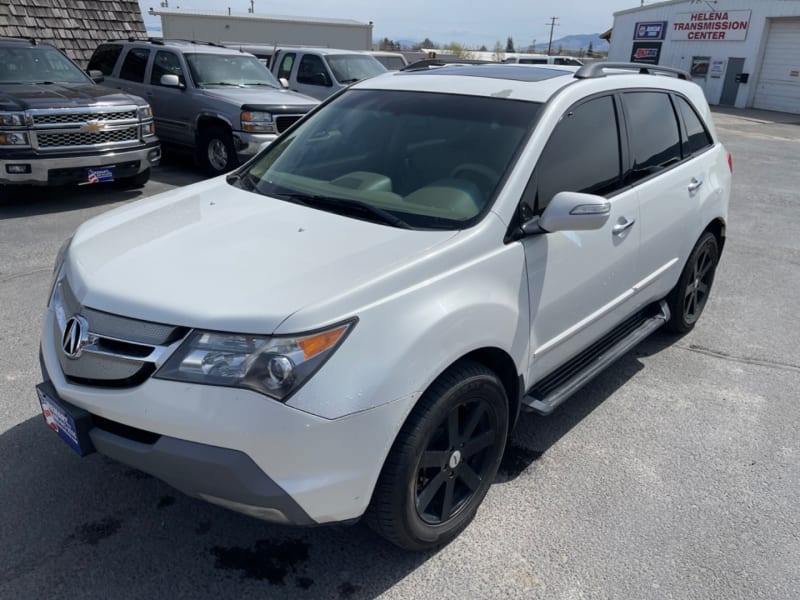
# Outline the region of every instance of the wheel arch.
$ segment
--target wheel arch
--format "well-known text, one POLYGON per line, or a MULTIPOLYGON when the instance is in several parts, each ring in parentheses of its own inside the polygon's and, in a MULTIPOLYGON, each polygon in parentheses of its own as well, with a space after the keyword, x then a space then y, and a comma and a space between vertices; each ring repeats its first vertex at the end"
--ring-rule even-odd
POLYGON ((232 131, 234 130, 231 122, 223 116, 218 114, 202 113, 195 119, 195 136, 198 141, 203 132, 204 131, 211 127, 218 126, 222 126, 232 131))
POLYGON ((706 227, 701 234, 707 232, 711 232, 716 237, 719 250, 719 256, 721 256, 726 238, 726 224, 724 220, 718 217, 712 220, 706 227))
POLYGON ((509 419, 508 430, 510 434, 517 424, 520 412, 521 400, 524 385, 522 376, 518 374, 514 361, 506 351, 495 347, 484 347, 470 352, 464 355, 447 367, 446 371, 462 360, 472 360, 485 366, 497 375, 504 387, 509 405, 509 419))

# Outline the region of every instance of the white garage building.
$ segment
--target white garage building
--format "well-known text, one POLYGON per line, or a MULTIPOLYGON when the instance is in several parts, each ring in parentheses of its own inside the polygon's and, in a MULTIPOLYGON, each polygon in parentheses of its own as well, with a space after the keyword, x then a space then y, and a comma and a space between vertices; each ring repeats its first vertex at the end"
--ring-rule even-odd
POLYGON ((800 114, 800 0, 672 0, 615 13, 609 57, 610 61, 638 62, 677 67, 691 72, 696 82, 703 86, 709 103, 773 110, 800 114))

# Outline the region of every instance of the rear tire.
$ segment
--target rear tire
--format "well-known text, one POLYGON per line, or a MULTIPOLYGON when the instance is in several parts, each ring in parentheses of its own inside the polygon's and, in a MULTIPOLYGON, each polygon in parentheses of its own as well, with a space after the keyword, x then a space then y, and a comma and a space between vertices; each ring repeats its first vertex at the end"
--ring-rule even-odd
POLYGON ((666 328, 675 333, 683 334, 692 330, 703 311, 707 302, 712 286, 719 257, 719 251, 717 239, 712 232, 705 232, 698 241, 692 251, 677 284, 666 298, 671 314, 666 328))
POLYGON ((238 166, 238 160, 231 132, 226 126, 214 125, 204 129, 200 136, 199 160, 202 167, 209 175, 218 175, 223 174, 238 166))
POLYGON ((450 542, 470 523, 495 477, 505 446, 508 427, 508 403, 503 385, 495 373, 478 363, 465 360, 456 364, 438 378, 422 397, 401 429, 385 463, 366 514, 366 522, 377 533, 399 547, 410 550, 427 550, 450 542))

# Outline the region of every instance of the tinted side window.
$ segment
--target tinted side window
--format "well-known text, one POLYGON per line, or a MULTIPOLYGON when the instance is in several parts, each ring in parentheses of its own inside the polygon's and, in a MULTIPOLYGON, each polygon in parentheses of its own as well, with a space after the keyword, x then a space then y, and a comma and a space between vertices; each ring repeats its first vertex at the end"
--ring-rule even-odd
POLYGON ((303 56, 298 67, 297 82, 307 84, 325 86, 332 86, 329 76, 321 58, 315 55, 307 55, 303 56))
POLYGON ((281 61, 278 73, 278 78, 284 78, 289 79, 295 58, 295 53, 289 53, 284 56, 281 61))
POLYGON ((170 74, 177 75, 181 84, 185 86, 185 81, 182 69, 178 57, 171 52, 163 51, 159 51, 156 55, 153 63, 150 83, 154 85, 160 85, 161 76, 170 74))
POLYGON ((617 117, 613 97, 607 96, 594 99, 577 106, 565 114, 554 130, 538 161, 532 178, 525 192, 525 203, 539 213, 545 208, 555 194, 564 191, 570 191, 606 195, 612 193, 621 187, 621 159, 617 117))
POLYGON ((680 97, 676 97, 676 102, 682 116, 687 135, 687 139, 683 140, 683 156, 686 157, 702 150, 712 145, 713 142, 708 132, 704 126, 700 118, 695 111, 686 100, 680 97))
POLYGON ((96 49, 92 56, 88 66, 88 70, 99 70, 106 76, 110 76, 113 70, 117 60, 122 50, 122 45, 110 44, 108 45, 102 45, 96 49))
POLYGON ((669 97, 666 93, 652 92, 633 92, 623 94, 633 161, 632 181, 637 181, 660 171, 681 159, 681 152, 678 123, 669 97))
POLYGON ((136 82, 143 82, 148 58, 151 50, 139 48, 131 48, 125 57, 120 73, 120 78, 136 82))

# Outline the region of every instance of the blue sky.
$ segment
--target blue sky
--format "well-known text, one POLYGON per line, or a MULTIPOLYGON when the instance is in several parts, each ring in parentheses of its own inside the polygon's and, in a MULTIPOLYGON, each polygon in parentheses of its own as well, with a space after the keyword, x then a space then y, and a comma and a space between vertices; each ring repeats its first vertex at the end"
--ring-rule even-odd
MULTIPOLYGON (((427 37, 438 43, 458 42, 469 45, 492 47, 499 39, 504 45, 508 35, 512 36, 516 45, 531 44, 534 38, 538 44, 546 42, 549 34, 549 20, 552 15, 560 18, 554 32, 554 39, 572 34, 587 34, 605 31, 613 25, 613 12, 639 6, 640 0, 559 0, 555 2, 537 2, 533 0, 408 0, 391 2, 372 0, 339 0, 335 2, 311 0, 302 3, 284 0, 255 0, 255 14, 356 19, 363 22, 374 21, 374 39, 386 37, 393 39, 421 40, 427 37)), ((227 11, 228 5, 235 12, 246 12, 250 5, 249 0, 169 0, 170 8, 227 11)), ((147 10, 151 7, 157 8, 162 0, 139 0, 147 24, 160 24, 160 18, 147 16, 147 10)))

